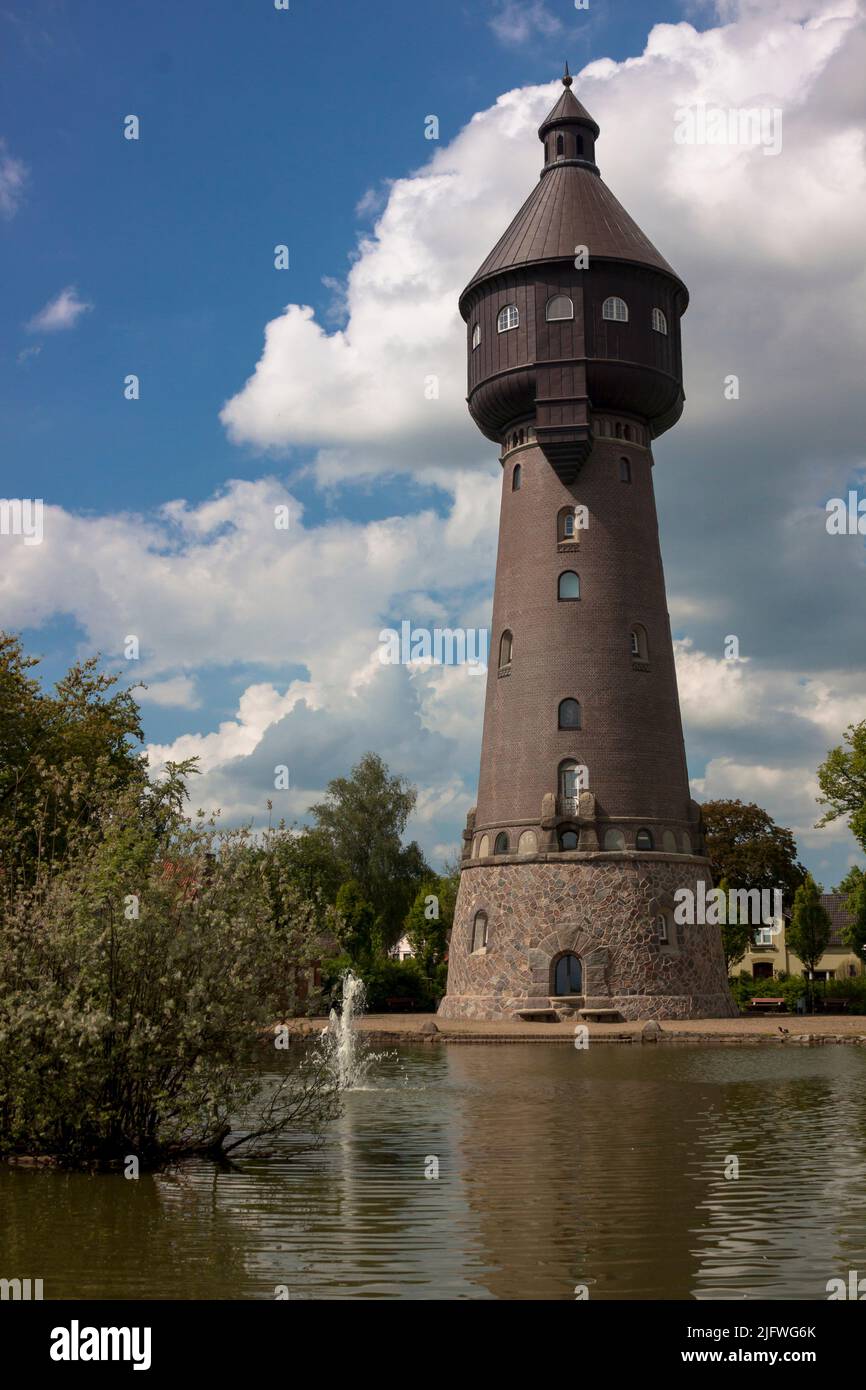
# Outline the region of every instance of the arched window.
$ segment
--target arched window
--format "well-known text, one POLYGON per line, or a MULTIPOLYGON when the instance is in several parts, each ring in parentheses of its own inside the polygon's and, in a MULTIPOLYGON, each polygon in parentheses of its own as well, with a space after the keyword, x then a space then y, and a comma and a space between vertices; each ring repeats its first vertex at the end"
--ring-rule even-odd
POLYGON ((574 571, 566 571, 560 574, 558 584, 558 597, 560 601, 569 600, 576 600, 580 598, 580 587, 579 576, 574 571))
POLYGON ((521 428, 519 431, 519 444, 523 445, 525 441, 525 434, 524 429, 521 428))
POLYGON ((557 134, 556 139, 556 155, 558 159, 563 157, 564 153, 564 138, 562 134, 557 134))
POLYGON ((572 299, 566 295, 555 295, 547 301, 545 315, 547 321, 573 320, 574 315, 574 308, 572 299))
POLYGON ((603 844, 605 851, 621 851, 625 849, 625 838, 623 832, 617 828, 610 828, 605 832, 603 844))
POLYGON ((584 153, 584 140, 582 135, 578 133, 577 138, 577 153, 579 157, 582 157, 584 153))
POLYGON ((620 322, 628 322, 629 317, 627 304, 622 298, 615 296, 611 296, 605 299, 602 309, 603 319, 620 322))
POLYGON ((683 853, 687 855, 692 855, 692 841, 690 835, 685 830, 682 834, 683 853))
POLYGON ((475 915, 473 923, 472 945, 471 948, 473 952, 487 946, 488 934, 488 919, 486 911, 480 910, 475 915))
POLYGON ((566 830, 561 833, 560 838, 560 846, 562 850, 567 851, 577 850, 578 846, 578 833, 572 830, 566 830))
POLYGON ((631 434, 630 427, 627 423, 623 427, 623 436, 625 440, 630 441, 631 439, 631 434))
POLYGON ((520 464, 516 464, 512 473, 512 491, 520 490, 522 481, 522 469, 520 464))
POLYGON ((569 952, 559 957, 554 967, 553 994, 555 998, 578 994, 582 993, 582 971, 580 959, 573 953, 569 952))
POLYGON ((517 306, 513 304, 509 304, 502 308, 499 313, 497 320, 497 331, 500 333, 518 328, 519 322, 519 315, 517 306))
POLYGON ((639 850, 653 850, 653 838, 650 830, 643 828, 637 832, 636 841, 636 848, 639 850))
POLYGON ((560 702, 558 709, 558 728, 572 730, 581 728, 581 707, 577 700, 569 698, 560 702))
POLYGON ((669 943, 668 919, 665 913, 659 913, 656 918, 656 932, 659 943, 665 945, 669 943))
POLYGON ((570 506, 559 509, 557 516, 557 541, 569 541, 574 539, 576 534, 576 522, 575 509, 570 506))
POLYGON ((665 852, 674 853, 678 853, 676 838, 673 831, 669 829, 665 829, 663 833, 662 842, 662 847, 665 852))
POLYGON ((657 308, 652 308, 652 326, 653 330, 662 334, 667 335, 667 321, 663 312, 657 308))
POLYGON ((634 659, 644 661, 648 661, 648 645, 646 631, 644 627, 639 624, 634 624, 630 631, 630 640, 631 654, 634 659))
POLYGON ((626 457, 621 457, 619 463, 620 481, 624 483, 631 483, 631 466, 630 462, 626 457))
POLYGON ((510 665, 512 661, 513 645, 513 640, 511 630, 504 630, 500 640, 499 665, 500 670, 510 665))
POLYGON ((518 854, 523 855, 537 854, 538 844, 536 832, 532 830, 525 830, 520 834, 518 845, 518 854))
POLYGON ((575 759, 566 759, 560 763, 558 771, 559 794, 564 803, 564 811, 576 810, 580 792, 588 789, 588 770, 586 766, 578 763, 575 759))
POLYGON ((471 342, 473 351, 480 345, 481 339, 481 332, 480 325, 476 323, 473 329, 471 342))
POLYGON ((622 426, 621 422, 617 422, 615 428, 615 434, 618 439, 622 438, 622 426))
POLYGON ((494 855, 500 855, 509 853, 509 847, 508 836, 506 832, 502 831, 497 834, 494 845, 494 855))

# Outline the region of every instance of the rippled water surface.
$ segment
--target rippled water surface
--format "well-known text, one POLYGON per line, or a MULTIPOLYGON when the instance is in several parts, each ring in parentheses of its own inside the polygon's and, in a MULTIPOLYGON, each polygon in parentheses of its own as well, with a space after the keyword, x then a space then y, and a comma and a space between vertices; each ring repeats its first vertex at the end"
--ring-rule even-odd
POLYGON ((587 1285, 591 1298, 825 1298, 827 1279, 866 1267, 866 1049, 832 1046, 810 1049, 597 1046, 583 1052, 557 1045, 455 1045, 401 1050, 373 1067, 367 1090, 351 1093, 322 1150, 291 1160, 247 1160, 233 1173, 202 1165, 142 1180, 0 1168, 0 1276, 43 1277, 46 1298, 272 1298, 281 1284, 292 1298, 356 1297, 575 1298, 575 1285, 587 1285), (739 1159, 739 1179, 727 1180, 730 1155, 739 1159))

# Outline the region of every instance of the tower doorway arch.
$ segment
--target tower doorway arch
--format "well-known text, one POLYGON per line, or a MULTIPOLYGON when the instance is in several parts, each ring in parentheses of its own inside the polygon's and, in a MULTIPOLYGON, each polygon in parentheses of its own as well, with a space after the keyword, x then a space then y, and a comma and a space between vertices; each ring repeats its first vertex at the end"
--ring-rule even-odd
POLYGON ((565 952, 558 957, 553 964, 552 975, 552 993, 554 997, 561 997, 581 994, 583 990, 582 979, 582 964, 579 957, 573 952, 565 952))

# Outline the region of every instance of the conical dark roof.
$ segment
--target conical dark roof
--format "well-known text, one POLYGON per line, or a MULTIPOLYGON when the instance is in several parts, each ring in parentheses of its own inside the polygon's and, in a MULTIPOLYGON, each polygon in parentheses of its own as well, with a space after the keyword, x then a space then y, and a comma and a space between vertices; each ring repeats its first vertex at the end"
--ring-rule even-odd
POLYGON ((680 279, 598 175, 588 169, 574 165, 552 166, 536 186, 504 234, 472 278, 464 293, 482 279, 505 270, 538 262, 574 257, 576 245, 587 245, 591 262, 594 257, 612 258, 652 267, 680 279))
MULTIPOLYGON (((590 257, 620 260, 650 267, 672 276, 682 285, 677 275, 601 179, 591 153, 585 159, 547 160, 541 178, 501 238, 474 275, 461 296, 461 308, 466 295, 482 279, 513 268, 574 257, 576 247, 586 245, 590 257)), ((563 92, 541 126, 538 135, 543 142, 547 131, 576 124, 592 129, 597 137, 599 127, 571 91, 572 79, 566 67, 563 92)))
POLYGON ((559 123, 570 122, 576 122, 591 127, 597 136, 599 132, 598 125, 574 95, 570 87, 566 87, 561 96, 542 124, 539 128, 539 135, 543 140, 545 130, 559 123))

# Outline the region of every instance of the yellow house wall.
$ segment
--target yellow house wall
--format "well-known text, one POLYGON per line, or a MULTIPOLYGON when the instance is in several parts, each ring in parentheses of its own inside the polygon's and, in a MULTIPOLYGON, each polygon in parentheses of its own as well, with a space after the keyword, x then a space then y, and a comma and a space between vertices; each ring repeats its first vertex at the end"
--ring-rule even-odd
MULTIPOLYGON (((769 961, 772 965, 774 977, 784 972, 790 975, 801 975, 805 972, 801 960, 787 946, 784 928, 775 938, 772 947, 751 948, 731 970, 734 975, 742 971, 753 974, 754 963, 769 961)), ((864 961, 847 947, 830 947, 823 955, 817 968, 822 971, 833 971, 837 979, 849 977, 849 966, 853 964, 857 975, 864 973, 864 961)))

